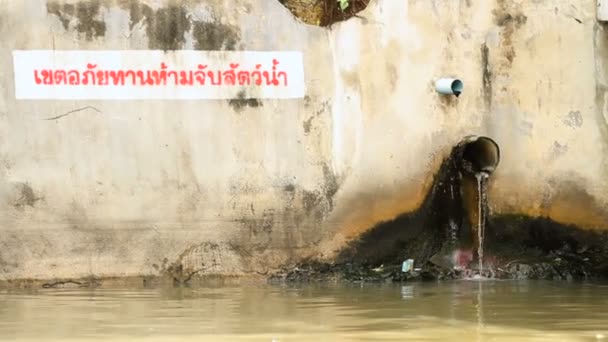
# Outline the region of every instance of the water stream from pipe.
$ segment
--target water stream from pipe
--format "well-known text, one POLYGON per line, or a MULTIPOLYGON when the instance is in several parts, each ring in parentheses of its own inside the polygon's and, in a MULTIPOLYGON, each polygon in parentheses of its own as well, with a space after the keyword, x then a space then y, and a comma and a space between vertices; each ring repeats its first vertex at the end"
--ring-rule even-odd
POLYGON ((485 187, 486 181, 489 176, 486 172, 480 172, 475 175, 477 180, 478 196, 478 225, 477 229, 478 235, 478 250, 479 270, 479 274, 483 276, 483 264, 484 246, 483 246, 485 234, 485 202, 486 194, 485 187))

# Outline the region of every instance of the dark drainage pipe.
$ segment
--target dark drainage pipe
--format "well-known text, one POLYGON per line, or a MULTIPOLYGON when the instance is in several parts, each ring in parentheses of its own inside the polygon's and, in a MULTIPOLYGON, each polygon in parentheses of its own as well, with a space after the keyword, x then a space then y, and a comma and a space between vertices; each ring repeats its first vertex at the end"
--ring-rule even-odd
POLYGON ((464 138, 456 147, 456 162, 460 164, 458 168, 470 174, 477 174, 483 172, 489 175, 494 172, 500 161, 500 150, 498 144, 493 140, 484 136, 470 136, 464 138))

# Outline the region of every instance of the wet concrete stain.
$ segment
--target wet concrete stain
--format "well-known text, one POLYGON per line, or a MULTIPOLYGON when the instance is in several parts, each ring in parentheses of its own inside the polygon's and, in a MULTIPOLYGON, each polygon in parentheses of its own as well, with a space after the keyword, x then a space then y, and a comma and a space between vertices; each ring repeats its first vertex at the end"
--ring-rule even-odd
POLYGON ((260 216, 245 211, 241 208, 242 217, 236 220, 241 225, 242 231, 239 235, 240 240, 236 244, 242 246, 243 250, 265 253, 274 243, 279 243, 281 249, 292 249, 300 246, 317 243, 321 236, 317 231, 322 227, 321 223, 331 210, 333 206, 327 196, 332 194, 333 189, 327 193, 325 189, 332 189, 333 185, 325 185, 328 181, 324 181, 317 189, 305 189, 292 183, 285 184, 276 189, 281 192, 284 203, 280 208, 265 209, 260 216))
POLYGON ((330 110, 331 102, 329 101, 322 101, 321 105, 317 111, 311 116, 307 119, 302 122, 303 129, 305 134, 306 135, 310 134, 311 131, 313 126, 312 124, 315 119, 324 113, 330 110))
POLYGON ((527 17, 519 9, 511 7, 512 3, 507 0, 497 0, 497 7, 493 12, 495 24, 501 27, 501 46, 503 54, 507 62, 507 66, 510 66, 516 56, 515 50, 513 44, 513 37, 517 30, 527 23, 527 17))
POLYGON ((284 185, 282 189, 282 192, 285 197, 287 201, 287 203, 292 204, 294 201, 297 194, 296 187, 295 185, 290 183, 291 184, 284 185))
POLYGON ((61 4, 57 2, 53 2, 49 1, 47 4, 47 13, 57 16, 65 30, 68 30, 71 19, 74 15, 75 10, 74 5, 70 4, 61 4))
POLYGON ((532 137, 532 135, 534 128, 534 123, 530 121, 524 120, 520 120, 517 124, 516 128, 520 134, 530 137, 532 137))
POLYGON ((254 98, 247 98, 245 90, 241 90, 237 95, 237 98, 232 99, 228 100, 228 104, 232 107, 235 112, 240 113, 244 108, 248 107, 255 108, 262 107, 263 105, 262 101, 258 99, 254 98))
POLYGON ((361 88, 361 83, 360 79, 359 72, 355 70, 356 71, 341 71, 341 77, 346 86, 351 87, 349 88, 360 90, 361 88))
POLYGON ((310 133, 312 124, 312 120, 316 117, 312 116, 307 119, 308 120, 303 121, 303 128, 304 132, 306 135, 310 133))
POLYGON ((567 153, 568 149, 568 145, 566 144, 560 144, 558 141, 554 141, 553 145, 551 149, 551 159, 555 159, 567 153))
MULTIPOLYGON (((243 253, 261 254, 268 253, 274 249, 279 248, 293 258, 297 258, 297 248, 307 249, 318 244, 322 238, 322 223, 333 209, 333 197, 337 193, 339 186, 338 180, 327 165, 321 164, 320 169, 323 174, 323 180, 313 188, 304 188, 294 183, 295 178, 281 181, 275 188, 275 195, 281 199, 282 203, 280 207, 264 209, 260 215, 247 210, 246 205, 242 203, 233 208, 239 217, 236 221, 240 224, 240 232, 233 245, 239 246, 243 253)), ((239 189, 236 194, 240 193, 239 189)))
POLYGON ((19 196, 13 205, 16 208, 21 209, 27 206, 31 207, 35 207, 36 203, 44 199, 44 197, 36 195, 34 191, 30 185, 26 183, 21 183, 17 184, 19 196))
POLYGON ((388 78, 391 92, 394 92, 397 86, 397 84, 399 77, 397 68, 394 64, 387 63, 386 66, 386 71, 388 78))
POLYGON ((324 197, 329 205, 329 211, 333 210, 334 206, 333 198, 339 189, 339 185, 338 180, 336 176, 333 172, 328 164, 323 164, 323 169, 324 183, 321 187, 324 193, 324 197))
POLYGON ((322 203, 323 199, 322 194, 318 191, 308 191, 304 190, 303 192, 302 190, 302 204, 304 209, 307 214, 310 214, 318 205, 322 203))
MULTIPOLYGON (((605 72, 596 72, 595 78, 596 82, 595 93, 595 99, 596 109, 594 113, 595 121, 597 126, 604 141, 608 141, 608 117, 605 112, 606 110, 606 100, 608 97, 608 87, 604 84, 605 72)), ((601 22, 594 25, 593 34, 595 50, 597 58, 604 60, 608 60, 608 24, 601 22)), ((608 152, 605 148, 604 153, 608 152)))
POLYGON ((168 263, 168 259, 166 258, 165 257, 162 261, 161 265, 155 264, 156 263, 152 264, 152 266, 153 268, 158 271, 163 271, 167 269, 168 263))
POLYGON ((307 96, 304 96, 304 105, 305 107, 309 107, 312 101, 311 97, 309 95, 305 95, 307 96))
POLYGON ((492 73, 489 60, 489 48, 485 43, 481 45, 480 53, 481 52, 482 78, 482 97, 483 95, 485 105, 487 110, 490 110, 492 106, 492 73))
POLYGON ((251 220, 245 219, 240 220, 243 224, 249 228, 249 232, 251 237, 255 237, 261 234, 267 235, 271 233, 273 228, 276 213, 275 209, 266 209, 263 210, 261 219, 255 219, 251 220))
POLYGON ((66 30, 70 29, 70 25, 75 18, 76 21, 75 30, 88 41, 104 36, 106 31, 106 25, 101 16, 101 0, 92 0, 90 1, 82 1, 75 4, 64 4, 58 1, 49 1, 47 4, 47 13, 53 15, 57 16, 66 30))
POLYGON ((448 108, 452 107, 458 104, 459 98, 455 96, 439 96, 438 99, 441 106, 444 110, 448 108))
POLYGON ((580 128, 583 124, 583 118, 580 111, 576 110, 578 111, 570 111, 563 120, 562 120, 564 124, 572 128, 580 128))
POLYGON ((597 201, 584 184, 586 184, 574 174, 570 174, 567 179, 561 178, 558 179, 552 178, 548 180, 547 185, 553 189, 548 195, 546 200, 542 202, 539 213, 536 215, 549 217, 556 221, 568 223, 577 223, 596 230, 605 230, 608 222, 608 214, 605 205, 597 201))
POLYGON ((186 9, 181 6, 173 5, 153 11, 151 8, 144 4, 138 6, 132 2, 130 8, 131 26, 143 20, 146 26, 146 31, 148 39, 148 44, 150 49, 171 50, 177 50, 182 48, 186 38, 186 33, 191 29, 191 23, 187 15, 186 9))

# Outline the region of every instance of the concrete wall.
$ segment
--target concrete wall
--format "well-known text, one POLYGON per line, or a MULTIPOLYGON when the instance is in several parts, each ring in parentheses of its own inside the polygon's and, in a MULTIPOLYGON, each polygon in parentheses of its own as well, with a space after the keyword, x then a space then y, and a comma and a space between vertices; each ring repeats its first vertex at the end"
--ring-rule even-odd
POLYGON ((374 223, 418 208, 444 155, 466 134, 485 134, 495 139, 502 147, 502 160, 489 189, 493 212, 546 216, 587 229, 608 228, 608 90, 608 49, 605 28, 595 21, 595 1, 373 0, 361 16, 327 29, 301 24, 277 1, 236 0, 232 1, 107 0, 91 1, 0 0, 0 243, 0 279, 132 276, 164 273, 180 265, 188 272, 231 274, 262 274, 281 264, 309 255, 329 257, 347 240, 370 228, 374 223), (182 101, 15 101, 11 51, 19 49, 174 49, 303 50, 307 97, 297 100, 259 100, 240 106, 225 100, 182 101), (458 100, 441 98, 433 90, 434 78, 454 74, 465 80, 465 92, 458 100), (55 120, 46 119, 80 109, 55 120))

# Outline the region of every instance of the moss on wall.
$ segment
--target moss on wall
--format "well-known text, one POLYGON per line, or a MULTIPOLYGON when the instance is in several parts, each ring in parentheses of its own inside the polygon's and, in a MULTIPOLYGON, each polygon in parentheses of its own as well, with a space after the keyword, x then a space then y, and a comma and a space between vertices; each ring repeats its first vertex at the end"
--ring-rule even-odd
POLYGON ((320 26, 329 26, 334 23, 346 20, 356 15, 361 11, 366 8, 370 0, 349 0, 349 5, 346 9, 342 10, 336 0, 278 0, 287 8, 299 19, 308 24, 320 26))

